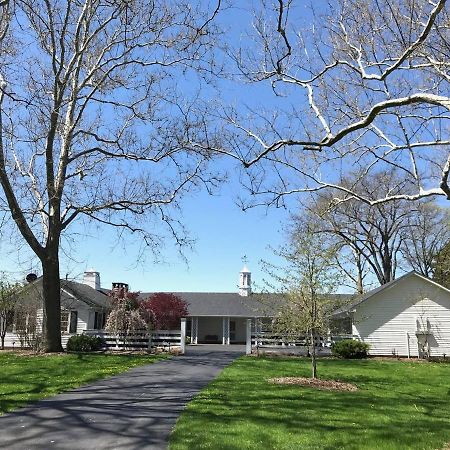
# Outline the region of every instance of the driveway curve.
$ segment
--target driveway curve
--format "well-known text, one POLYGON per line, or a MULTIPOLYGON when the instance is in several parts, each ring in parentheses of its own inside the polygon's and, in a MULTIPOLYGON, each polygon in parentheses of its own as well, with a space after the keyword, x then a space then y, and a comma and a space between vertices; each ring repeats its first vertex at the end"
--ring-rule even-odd
POLYGON ((78 450, 115 450, 166 449, 170 433, 179 415, 187 403, 205 386, 219 374, 221 370, 244 352, 244 346, 200 346, 188 347, 186 355, 148 365, 138 367, 119 375, 98 381, 36 403, 0 417, 0 448, 11 450, 57 449, 78 450))

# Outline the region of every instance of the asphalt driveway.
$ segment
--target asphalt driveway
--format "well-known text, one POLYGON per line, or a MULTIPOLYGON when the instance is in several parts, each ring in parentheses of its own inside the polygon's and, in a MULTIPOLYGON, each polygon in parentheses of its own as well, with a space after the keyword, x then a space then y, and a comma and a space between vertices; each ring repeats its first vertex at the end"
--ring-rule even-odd
POLYGON ((188 347, 186 355, 148 365, 135 368, 125 373, 99 381, 36 403, 31 406, 0 417, 0 448, 9 450, 46 449, 90 450, 117 449, 166 449, 169 435, 180 413, 189 400, 194 396, 226 366, 246 351, 244 346, 200 346, 188 347))

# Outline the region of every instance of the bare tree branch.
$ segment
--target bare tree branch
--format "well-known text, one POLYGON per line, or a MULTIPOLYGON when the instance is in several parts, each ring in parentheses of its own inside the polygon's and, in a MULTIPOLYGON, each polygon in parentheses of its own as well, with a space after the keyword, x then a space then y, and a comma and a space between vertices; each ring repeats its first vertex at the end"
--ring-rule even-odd
POLYGON ((273 6, 265 2, 255 14, 255 32, 247 48, 243 46, 232 56, 241 74, 251 83, 268 84, 277 96, 277 110, 262 106, 232 112, 225 107, 221 117, 227 123, 219 131, 229 142, 217 150, 238 159, 254 182, 252 195, 261 197, 256 203, 275 203, 278 199, 299 193, 320 191, 329 189, 342 191, 341 199, 358 198, 372 205, 385 201, 412 200, 433 196, 450 197, 448 178, 450 163, 449 154, 450 68, 449 13, 446 0, 418 4, 410 0, 376 0, 365 2, 358 0, 339 0, 305 14, 300 13, 294 0, 278 0, 273 6), (362 198, 358 192, 338 185, 347 168, 353 166, 368 177, 380 170, 403 169, 402 177, 415 185, 415 191, 403 192, 377 199, 362 198))

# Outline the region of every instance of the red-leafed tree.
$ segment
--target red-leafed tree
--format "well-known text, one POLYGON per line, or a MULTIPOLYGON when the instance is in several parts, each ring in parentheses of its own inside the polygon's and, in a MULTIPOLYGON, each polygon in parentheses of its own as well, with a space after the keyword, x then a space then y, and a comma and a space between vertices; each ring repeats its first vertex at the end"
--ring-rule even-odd
POLYGON ((140 307, 143 311, 143 314, 152 325, 154 329, 174 329, 180 327, 180 319, 188 315, 188 303, 181 298, 173 294, 167 293, 155 293, 147 299, 141 302, 140 307))

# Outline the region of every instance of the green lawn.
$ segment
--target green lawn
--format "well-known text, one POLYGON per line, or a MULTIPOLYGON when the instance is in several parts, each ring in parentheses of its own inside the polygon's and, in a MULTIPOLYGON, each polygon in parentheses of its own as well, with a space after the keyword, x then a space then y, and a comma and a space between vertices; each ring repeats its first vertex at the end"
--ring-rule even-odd
POLYGON ((310 376, 309 360, 304 359, 282 358, 254 358, 242 357, 231 365, 190 403, 178 421, 171 438, 170 450, 190 449, 238 450, 245 449, 333 449, 442 449, 450 440, 450 364, 368 360, 350 361, 327 359, 320 360, 318 365, 319 377, 327 379, 335 379, 356 384, 360 390, 353 392, 332 392, 297 386, 269 385, 266 380, 273 377, 288 376, 310 376))
POLYGON ((151 363, 164 357, 161 356, 135 355, 89 354, 80 354, 28 356, 6 352, 0 354, 0 414, 20 407, 32 402, 98 379, 114 375, 136 366, 151 363))

